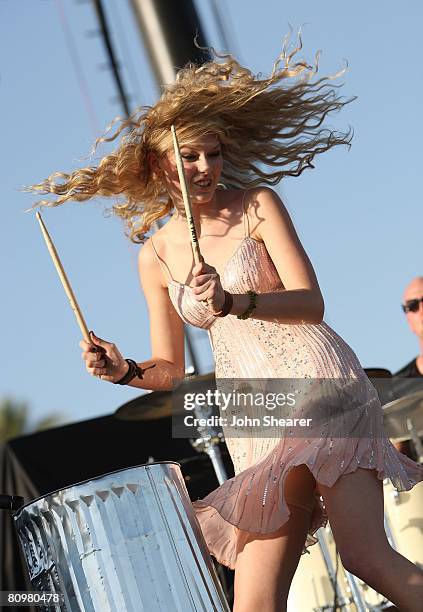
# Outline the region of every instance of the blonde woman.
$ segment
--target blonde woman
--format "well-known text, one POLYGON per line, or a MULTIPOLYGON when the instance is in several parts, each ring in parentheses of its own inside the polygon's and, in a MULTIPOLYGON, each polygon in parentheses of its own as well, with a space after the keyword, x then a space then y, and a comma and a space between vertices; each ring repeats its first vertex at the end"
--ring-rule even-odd
POLYGON ((124 359, 117 346, 92 334, 92 344, 81 341, 87 372, 106 381, 152 390, 171 389, 184 377, 184 321, 208 330, 214 354, 217 379, 344 379, 352 382, 354 393, 338 403, 309 436, 291 437, 226 436, 236 475, 194 506, 209 549, 219 561, 235 569, 235 612, 275 612, 285 609, 289 587, 303 549, 316 541, 312 534, 329 518, 344 567, 391 600, 402 612, 421 612, 423 599, 423 571, 391 549, 384 531, 382 480, 388 476, 399 490, 408 490, 423 479, 423 468, 398 452, 384 434, 380 402, 350 347, 323 321, 324 303, 313 267, 302 246, 282 201, 270 187, 286 176, 300 176, 317 155, 338 145, 349 145, 352 136, 322 128, 326 115, 346 105, 329 82, 333 77, 314 78, 318 68, 295 58, 302 42, 289 53, 287 40, 269 78, 255 76, 230 56, 221 56, 201 67, 190 66, 180 71, 176 83, 167 87, 158 103, 135 114, 104 141, 120 137, 119 146, 96 166, 78 169, 70 174, 56 173, 31 189, 57 197, 40 203, 54 207, 70 200, 85 201, 100 195, 119 198, 112 210, 124 220, 131 240, 144 243, 139 255, 139 274, 149 308, 152 358, 142 363, 124 359), (204 263, 194 265, 170 133, 171 124, 176 125, 204 263), (151 238, 145 238, 154 220, 170 215, 170 219, 151 238), (344 435, 331 435, 333 415, 343 417, 344 435))

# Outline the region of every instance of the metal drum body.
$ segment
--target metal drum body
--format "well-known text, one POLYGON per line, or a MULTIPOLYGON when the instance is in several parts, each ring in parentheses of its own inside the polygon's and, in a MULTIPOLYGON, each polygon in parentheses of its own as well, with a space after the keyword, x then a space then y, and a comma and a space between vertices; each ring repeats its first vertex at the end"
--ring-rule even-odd
POLYGON ((143 465, 111 473, 49 494, 21 508, 14 517, 17 530, 25 555, 34 591, 62 593, 64 603, 55 609, 76 612, 147 612, 230 611, 226 601, 192 507, 179 466, 171 461, 143 465))
POLYGON ((423 484, 419 484, 409 491, 397 492, 390 480, 385 479, 384 486, 385 516, 393 538, 395 548, 403 555, 411 561, 423 568, 423 484))

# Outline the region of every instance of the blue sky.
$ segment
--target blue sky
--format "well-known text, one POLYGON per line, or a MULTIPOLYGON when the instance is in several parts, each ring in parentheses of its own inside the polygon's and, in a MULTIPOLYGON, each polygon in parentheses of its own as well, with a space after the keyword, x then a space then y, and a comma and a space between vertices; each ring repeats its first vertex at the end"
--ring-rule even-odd
MULTIPOLYGON (((422 74, 419 46, 423 8, 420 2, 311 2, 291 3, 276 1, 218 0, 231 37, 232 51, 255 72, 267 73, 280 50, 282 38, 292 24, 294 30, 303 23, 303 56, 311 61, 317 49, 322 49, 320 74, 335 73, 347 58, 350 67, 343 78, 343 95, 359 97, 328 123, 341 130, 351 124, 355 133, 351 150, 339 147, 316 160, 315 169, 283 182, 278 189, 288 208, 317 273, 326 304, 325 320, 352 346, 365 367, 384 367, 395 371, 417 354, 417 339, 409 332, 400 309, 402 289, 412 277, 421 273, 421 170, 420 166, 422 74)), ((104 69, 106 58, 101 39, 91 34, 98 27, 91 5, 70 0, 0 0, 2 154, 2 216, 0 245, 2 266, 2 362, 0 372, 0 396, 7 395, 29 403, 33 420, 58 410, 67 422, 108 414, 140 392, 101 382, 86 375, 80 355, 79 331, 49 257, 34 215, 22 212, 32 204, 34 196, 19 192, 20 186, 41 180, 55 170, 68 171, 84 162, 94 139, 120 111, 110 71, 104 69)), ((137 276, 136 264, 138 248, 125 239, 119 219, 105 217, 106 202, 92 202, 84 204, 73 203, 43 212, 44 219, 60 253, 89 326, 100 336, 115 342, 124 354, 142 361, 151 355, 146 307, 137 276)), ((152 103, 158 92, 127 0, 104 0, 127 89, 132 94, 132 106, 152 103)), ((211 44, 223 48, 207 0, 196 0, 211 44)), ((213 368, 207 335, 195 330, 194 339, 204 372, 213 368)))

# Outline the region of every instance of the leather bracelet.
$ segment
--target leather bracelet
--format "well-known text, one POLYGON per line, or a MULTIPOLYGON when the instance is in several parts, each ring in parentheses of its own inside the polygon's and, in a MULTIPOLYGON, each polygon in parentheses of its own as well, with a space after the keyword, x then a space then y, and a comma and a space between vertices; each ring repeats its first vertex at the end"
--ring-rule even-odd
POLYGON ((132 381, 136 376, 141 379, 143 379, 143 375, 145 370, 139 366, 134 360, 130 359, 125 359, 129 366, 127 373, 119 380, 114 382, 114 384, 125 385, 132 381))
POLYGON ((243 320, 249 318, 252 312, 256 306, 257 297, 257 293, 251 290, 248 290, 248 294, 250 298, 249 306, 248 307, 245 311, 245 312, 239 315, 237 315, 237 318, 243 320))
POLYGON ((227 316, 230 312, 233 306, 233 295, 226 291, 224 291, 225 299, 224 303, 221 310, 212 314, 216 317, 222 317, 227 316))

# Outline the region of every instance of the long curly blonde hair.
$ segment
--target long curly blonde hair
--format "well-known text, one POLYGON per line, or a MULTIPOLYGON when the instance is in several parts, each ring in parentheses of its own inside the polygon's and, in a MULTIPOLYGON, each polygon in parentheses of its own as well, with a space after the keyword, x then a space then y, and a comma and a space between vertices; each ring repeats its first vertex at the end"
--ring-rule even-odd
POLYGON ((299 176, 305 169, 314 167, 312 163, 315 156, 338 145, 350 145, 352 134, 351 127, 346 134, 320 127, 329 112, 338 110, 356 98, 345 99, 337 94, 338 85, 330 86, 328 82, 342 75, 346 68, 333 75, 312 79, 318 72, 319 52, 315 57, 314 66, 294 57, 302 47, 300 31, 296 47, 288 53, 289 35, 285 37, 282 50, 268 78, 262 78, 241 65, 230 55, 213 52, 214 59, 200 66, 190 64, 178 72, 175 83, 167 86, 155 106, 138 108, 128 119, 117 118, 111 123, 106 134, 95 141, 94 151, 99 143, 113 141, 121 135, 119 146, 96 165, 77 169, 70 174, 55 172, 42 182, 28 187, 28 191, 57 195, 57 199, 37 201, 34 206, 57 206, 69 200, 84 201, 99 196, 120 198, 111 210, 125 221, 127 234, 133 242, 142 242, 154 221, 171 213, 173 206, 162 179, 152 171, 149 159, 151 153, 160 156, 173 147, 169 128, 174 124, 181 144, 194 140, 205 133, 213 133, 221 142, 224 162, 221 182, 240 188, 252 187, 261 184, 276 185, 284 176, 299 176))

